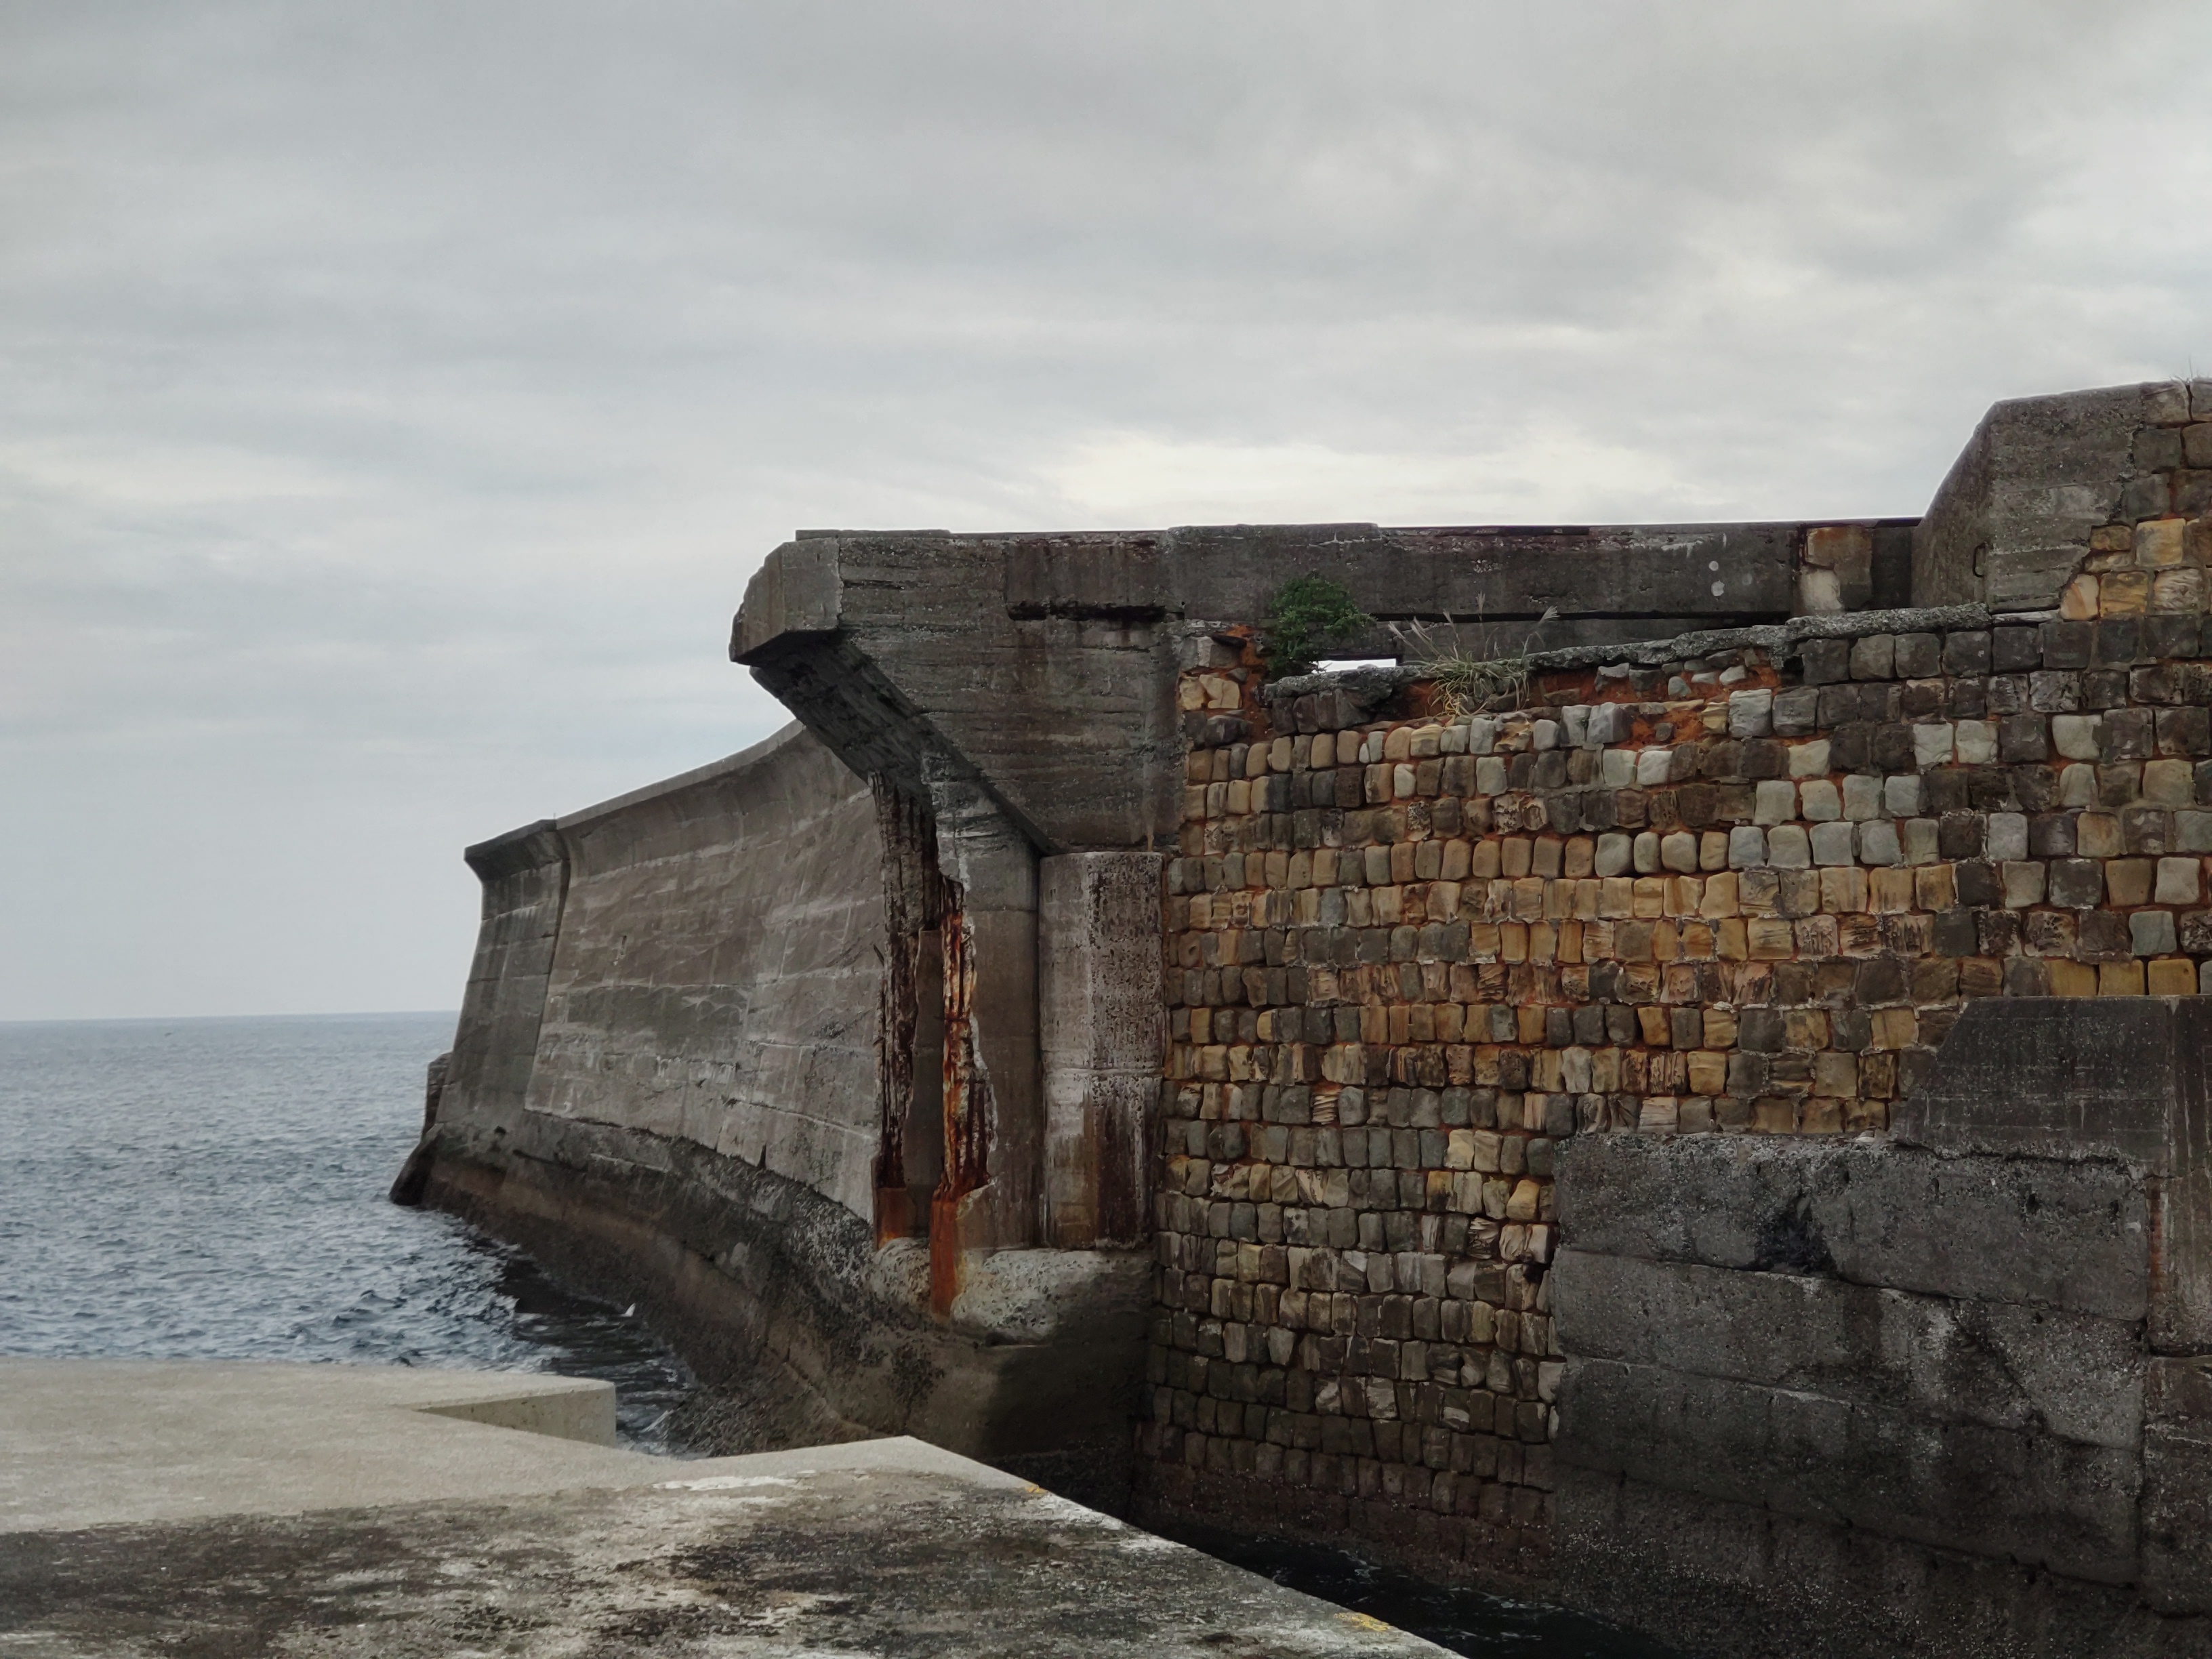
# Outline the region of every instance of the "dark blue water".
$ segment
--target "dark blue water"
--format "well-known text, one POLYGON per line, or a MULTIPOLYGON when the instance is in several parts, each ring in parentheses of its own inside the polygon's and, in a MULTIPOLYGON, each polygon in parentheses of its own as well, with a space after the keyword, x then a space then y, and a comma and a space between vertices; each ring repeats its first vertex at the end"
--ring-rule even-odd
POLYGON ((523 1255, 441 1214, 392 1206, 385 1195, 420 1129, 424 1066, 452 1041, 453 1015, 0 1024, 0 1353, 62 1356, 292 1359, 549 1371, 614 1381, 623 1438, 641 1449, 669 1450, 663 1419, 691 1385, 683 1364, 634 1316, 566 1291, 523 1255))

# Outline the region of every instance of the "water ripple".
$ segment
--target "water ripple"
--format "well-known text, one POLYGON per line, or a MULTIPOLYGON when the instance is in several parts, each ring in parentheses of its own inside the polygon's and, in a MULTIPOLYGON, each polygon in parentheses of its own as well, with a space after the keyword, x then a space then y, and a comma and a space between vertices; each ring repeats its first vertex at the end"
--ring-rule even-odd
POLYGON ((0 1352, 26 1355, 295 1359, 550 1371, 615 1381, 624 1438, 644 1449, 667 1450, 661 1421, 692 1384, 684 1365, 633 1316, 565 1290, 524 1255, 444 1215, 392 1206, 384 1196, 419 1127, 423 1066, 451 1042, 451 1015, 0 1024, 0 1352))

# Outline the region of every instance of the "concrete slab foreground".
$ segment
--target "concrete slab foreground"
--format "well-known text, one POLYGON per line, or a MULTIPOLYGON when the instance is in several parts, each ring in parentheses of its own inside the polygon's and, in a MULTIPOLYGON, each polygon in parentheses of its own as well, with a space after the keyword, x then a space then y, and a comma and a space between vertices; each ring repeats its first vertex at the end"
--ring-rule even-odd
POLYGON ((493 1410, 503 1396, 526 1419, 545 1378, 331 1367, 7 1363, 0 1377, 0 1654, 129 1659, 187 1652, 210 1659, 313 1653, 333 1659, 467 1655, 803 1656, 1241 1656, 1439 1655, 1443 1650, 1132 1528, 981 1465, 907 1438, 747 1456, 677 1462, 435 1413, 440 1406, 493 1410), (410 1478, 434 1490, 397 1496, 410 1478))
POLYGON ((0 1358, 0 1533, 235 1514, 270 1513, 646 1482, 666 1463, 615 1446, 615 1389, 607 1382, 535 1374, 307 1364, 65 1360, 0 1358))

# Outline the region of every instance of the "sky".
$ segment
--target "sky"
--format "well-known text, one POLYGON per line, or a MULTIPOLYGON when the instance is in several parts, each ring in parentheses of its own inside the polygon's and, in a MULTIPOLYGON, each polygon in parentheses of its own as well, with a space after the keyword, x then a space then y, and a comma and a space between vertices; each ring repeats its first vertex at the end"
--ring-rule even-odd
POLYGON ((767 735, 782 714, 725 655, 730 617, 761 558, 798 526, 1023 529, 1259 520, 1574 523, 1917 514, 1986 405, 2000 397, 2212 371, 2212 6, 2106 0, 1861 0, 1851 5, 1389 0, 881 3, 8 0, 0 31, 0 1020, 454 1008, 477 920, 464 845, 703 763, 767 735))

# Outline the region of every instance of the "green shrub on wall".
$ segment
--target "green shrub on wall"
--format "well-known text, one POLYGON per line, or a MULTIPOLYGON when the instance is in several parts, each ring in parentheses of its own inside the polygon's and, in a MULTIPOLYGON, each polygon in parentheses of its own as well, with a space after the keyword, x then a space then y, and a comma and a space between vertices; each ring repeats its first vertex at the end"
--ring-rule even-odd
POLYGON ((1279 678, 1311 672, 1324 647, 1350 640, 1376 626, 1376 618, 1359 610, 1345 585, 1314 573, 1286 582, 1273 597, 1263 621, 1263 655, 1271 675, 1279 678))

